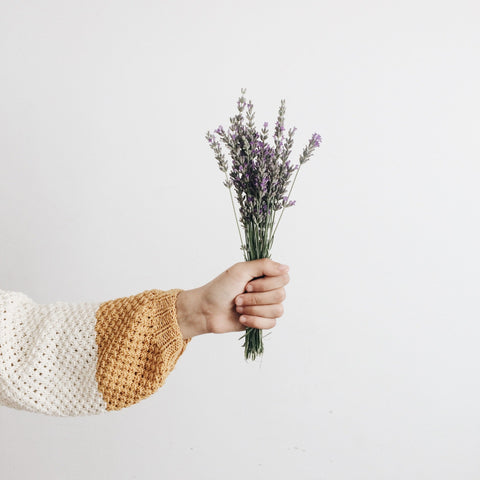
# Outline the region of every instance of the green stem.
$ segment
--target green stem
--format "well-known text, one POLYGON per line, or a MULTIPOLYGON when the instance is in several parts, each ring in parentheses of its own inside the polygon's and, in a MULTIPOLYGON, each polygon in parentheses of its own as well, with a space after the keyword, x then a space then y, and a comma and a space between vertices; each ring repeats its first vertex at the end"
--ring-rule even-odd
MULTIPOLYGON (((244 248, 245 245, 243 240, 240 228, 236 211, 234 204, 233 195, 232 196, 231 186, 228 187, 231 200, 232 207, 233 209, 236 222, 239 235, 241 243, 242 248, 244 248)), ((225 171, 225 175, 227 182, 229 181, 228 177, 226 172, 225 171)))
MULTIPOLYGON (((248 223, 245 227, 245 237, 246 241, 245 256, 246 260, 254 260, 264 258, 270 258, 269 247, 269 236, 272 226, 272 220, 268 219, 265 225, 261 226, 256 222, 248 223)), ((264 350, 262 330, 251 327, 247 327, 244 335, 240 339, 244 338, 244 352, 245 360, 254 360, 259 356, 263 355, 264 350)))

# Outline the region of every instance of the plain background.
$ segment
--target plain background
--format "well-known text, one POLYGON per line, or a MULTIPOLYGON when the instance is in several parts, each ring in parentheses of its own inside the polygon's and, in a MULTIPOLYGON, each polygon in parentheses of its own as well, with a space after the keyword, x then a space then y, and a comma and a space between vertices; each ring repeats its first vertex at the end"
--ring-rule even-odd
POLYGON ((0 476, 5 479, 230 479, 395 480, 400 479, 471 480, 480 478, 480 275, 479 246, 480 8, 476 1, 206 1, 1 1, 0 9, 0 266, 0 288, 24 292, 41 304, 56 301, 103 301, 155 288, 192 288, 205 283, 242 257, 226 188, 204 135, 221 124, 227 127, 242 87, 255 105, 257 124, 274 124, 281 98, 286 100, 286 127, 298 127, 292 157, 295 162, 313 132, 321 133, 324 142, 300 173, 294 195, 298 205, 284 214, 272 256, 292 267, 285 314, 265 340, 266 352, 261 362, 245 363, 238 333, 195 337, 162 388, 155 395, 121 412, 81 418, 57 418, 0 408, 0 476))

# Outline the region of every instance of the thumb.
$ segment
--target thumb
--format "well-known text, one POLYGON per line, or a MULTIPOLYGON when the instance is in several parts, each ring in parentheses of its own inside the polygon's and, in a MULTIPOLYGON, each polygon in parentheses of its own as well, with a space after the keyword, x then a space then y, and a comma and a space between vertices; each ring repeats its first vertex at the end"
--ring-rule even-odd
POLYGON ((241 274, 247 282, 254 278, 265 276, 278 276, 286 273, 289 269, 288 265, 284 265, 267 258, 263 258, 265 259, 261 259, 238 263, 237 266, 241 272, 241 274))

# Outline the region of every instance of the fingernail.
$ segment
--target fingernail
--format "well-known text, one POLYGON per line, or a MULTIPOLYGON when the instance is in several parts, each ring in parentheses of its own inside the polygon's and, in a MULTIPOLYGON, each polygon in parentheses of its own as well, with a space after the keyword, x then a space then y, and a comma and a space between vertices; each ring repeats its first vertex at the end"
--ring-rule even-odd
POLYGON ((242 316, 239 318, 240 322, 245 323, 246 321, 246 317, 244 316, 242 316))
POLYGON ((238 306, 237 307, 237 312, 239 313, 243 313, 244 309, 244 307, 238 306))
POLYGON ((247 284, 246 290, 249 292, 253 291, 253 286, 249 284, 248 286, 247 284))
POLYGON ((240 297, 236 299, 236 304, 239 305, 243 305, 243 299, 240 297))

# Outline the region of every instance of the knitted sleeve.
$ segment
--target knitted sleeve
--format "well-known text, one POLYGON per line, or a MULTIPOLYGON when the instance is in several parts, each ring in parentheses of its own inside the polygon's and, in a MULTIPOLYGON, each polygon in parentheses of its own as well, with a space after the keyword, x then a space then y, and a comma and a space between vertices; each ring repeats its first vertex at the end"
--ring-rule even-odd
POLYGON ((149 396, 162 386, 191 339, 183 338, 176 318, 176 298, 181 289, 167 290, 149 290, 136 295, 98 303, 67 303, 37 304, 23 293, 0 290, 0 405, 57 416, 93 415, 130 406, 149 396))

